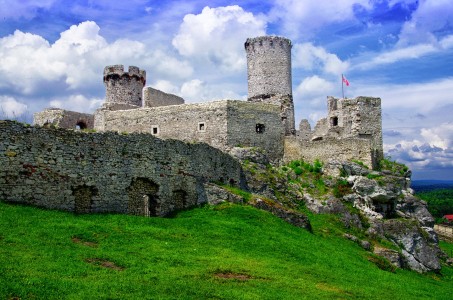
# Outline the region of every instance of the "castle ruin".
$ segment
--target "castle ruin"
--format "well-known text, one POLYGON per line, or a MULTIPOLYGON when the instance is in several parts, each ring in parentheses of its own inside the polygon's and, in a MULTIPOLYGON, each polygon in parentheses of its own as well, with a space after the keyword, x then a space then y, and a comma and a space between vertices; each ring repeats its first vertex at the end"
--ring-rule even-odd
POLYGON ((145 86, 146 82, 146 72, 132 65, 126 72, 122 65, 105 66, 103 79, 106 89, 105 103, 92 115, 83 114, 59 109, 48 109, 34 115, 34 125, 53 125, 63 128, 92 128, 100 132, 106 131, 147 133, 162 139, 175 139, 187 142, 203 142, 228 153, 233 147, 257 147, 263 149, 273 163, 303 158, 312 161, 316 159, 327 161, 332 158, 357 159, 374 168, 383 156, 381 114, 381 102, 380 98, 362 97, 351 99, 337 99, 329 96, 327 102, 328 110, 327 117, 319 120, 313 131, 307 120, 302 120, 297 131, 295 126, 294 105, 292 91, 291 58, 291 41, 283 37, 273 36, 263 36, 249 39, 245 42, 248 77, 248 101, 234 100, 225 100, 193 104, 185 104, 183 98, 145 86))

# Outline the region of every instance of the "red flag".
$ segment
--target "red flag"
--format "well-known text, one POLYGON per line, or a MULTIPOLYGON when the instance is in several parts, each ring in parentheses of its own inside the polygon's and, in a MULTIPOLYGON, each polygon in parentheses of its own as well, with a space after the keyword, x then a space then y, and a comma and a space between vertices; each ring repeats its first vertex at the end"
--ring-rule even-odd
POLYGON ((342 76, 342 80, 346 85, 347 86, 351 85, 349 83, 349 82, 343 74, 342 76))

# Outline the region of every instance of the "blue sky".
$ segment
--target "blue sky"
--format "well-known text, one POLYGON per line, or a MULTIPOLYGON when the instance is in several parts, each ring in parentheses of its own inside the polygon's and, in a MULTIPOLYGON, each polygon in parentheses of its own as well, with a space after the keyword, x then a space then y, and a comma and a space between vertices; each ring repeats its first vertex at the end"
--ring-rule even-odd
POLYGON ((47 107, 60 107, 77 111, 92 112, 101 104, 105 93, 102 78, 103 66, 114 64, 135 65, 147 71, 147 85, 184 97, 187 102, 203 102, 221 99, 246 99, 247 93, 245 52, 243 46, 246 38, 267 34, 281 35, 292 39, 293 87, 297 123, 302 119, 308 119, 312 125, 326 114, 326 96, 341 96, 341 73, 345 74, 351 84, 345 91, 347 97, 373 96, 382 98, 383 112, 384 147, 387 155, 409 165, 413 171, 413 179, 453 179, 453 2, 449 0, 361 0, 321 1, 317 0, 183 1, 132 0, 126 1, 96 0, 0 0, 0 114, 18 118, 30 118, 31 114, 47 107))

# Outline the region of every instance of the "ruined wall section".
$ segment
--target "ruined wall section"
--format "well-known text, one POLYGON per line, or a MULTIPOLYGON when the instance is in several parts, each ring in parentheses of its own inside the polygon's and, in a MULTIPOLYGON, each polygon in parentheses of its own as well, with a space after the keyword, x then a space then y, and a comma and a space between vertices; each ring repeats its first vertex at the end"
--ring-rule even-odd
POLYGON ((65 110, 56 108, 48 108, 41 112, 35 113, 33 117, 33 124, 40 126, 55 126, 60 128, 73 129, 93 129, 94 125, 94 115, 65 110))
POLYGON ((344 161, 357 160, 361 161, 368 166, 371 167, 373 163, 373 153, 370 140, 368 139, 353 138, 335 139, 325 139, 313 141, 302 141, 294 137, 285 137, 285 153, 283 161, 286 163, 295 160, 304 159, 305 161, 312 162, 317 159, 326 163, 332 160, 344 161))
POLYGON ((248 100, 254 102, 264 102, 281 105, 281 119, 285 126, 285 135, 291 135, 295 133, 295 128, 294 107, 292 93, 291 54, 291 41, 285 38, 276 36, 260 36, 262 37, 250 38, 245 42, 245 48, 247 56, 248 86, 248 100))
POLYGON ((245 188, 245 183, 240 164, 230 156, 205 144, 188 144, 174 140, 162 140, 147 134, 137 134, 121 135, 113 132, 103 133, 86 133, 36 127, 27 127, 19 123, 0 120, 0 200, 82 213, 101 212, 109 212, 145 215, 165 215, 177 209, 184 208, 206 202, 204 183, 211 181, 221 181, 245 188))
MULTIPOLYGON (((142 91, 146 83, 146 72, 134 66, 130 66, 127 73, 124 70, 124 65, 113 65, 104 67, 104 75, 103 79, 106 90, 105 104, 116 104, 131 105, 141 107, 142 105, 142 91)), ((109 108, 113 111, 112 107, 109 108)))
POLYGON ((143 107, 156 107, 172 105, 179 105, 184 104, 184 99, 180 97, 173 94, 166 93, 151 87, 146 87, 143 91, 143 107))
POLYGON ((104 122, 106 131, 151 133, 157 137, 165 139, 175 139, 190 142, 205 142, 216 148, 224 149, 227 144, 227 101, 221 102, 214 102, 195 104, 164 106, 152 108, 144 108, 135 110, 113 111, 106 111, 104 117, 104 122))
POLYGON ((280 110, 278 106, 264 103, 252 103, 236 100, 226 100, 204 103, 167 106, 120 111, 104 111, 104 130, 122 132, 141 132, 150 133, 160 138, 167 139, 176 139, 188 142, 203 142, 227 152, 230 148, 240 145, 245 146, 260 147, 267 151, 272 160, 282 159, 283 151, 283 128, 279 117, 280 110))
POLYGON ((264 150, 269 159, 274 162, 278 162, 282 159, 284 148, 283 148, 285 133, 285 129, 282 125, 280 117, 280 111, 279 106, 265 103, 254 104, 243 101, 228 101, 228 147, 242 146, 247 147, 258 147, 264 150))

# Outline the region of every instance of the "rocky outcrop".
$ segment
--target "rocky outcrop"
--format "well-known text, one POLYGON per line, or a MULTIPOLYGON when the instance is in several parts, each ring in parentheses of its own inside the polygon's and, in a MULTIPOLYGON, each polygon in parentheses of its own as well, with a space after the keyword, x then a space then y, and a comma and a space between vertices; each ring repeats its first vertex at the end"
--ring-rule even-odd
POLYGON ((313 231, 308 217, 303 214, 302 213, 286 209, 285 207, 276 203, 257 198, 250 202, 249 204, 255 207, 269 212, 276 216, 297 227, 305 228, 310 231, 313 231))
POLYGON ((405 266, 410 268, 419 272, 434 271, 439 271, 441 267, 438 257, 439 251, 438 244, 430 243, 430 239, 419 226, 418 222, 414 220, 403 220, 393 219, 391 220, 385 220, 383 226, 386 237, 396 245, 400 245, 405 266))

